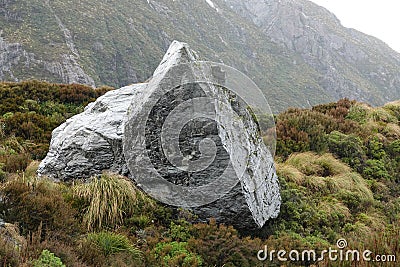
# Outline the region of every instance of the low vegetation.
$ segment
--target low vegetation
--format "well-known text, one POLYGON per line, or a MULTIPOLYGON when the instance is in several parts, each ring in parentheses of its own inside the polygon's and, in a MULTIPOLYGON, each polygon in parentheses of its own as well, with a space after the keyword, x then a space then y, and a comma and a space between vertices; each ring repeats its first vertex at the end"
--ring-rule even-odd
MULTIPOLYGON (((27 111, 1 101, 0 108, 3 113, 0 119, 0 218, 7 223, 0 222, 0 266, 262 266, 267 263, 257 260, 257 252, 267 246, 271 249, 315 249, 319 251, 331 247, 335 248, 337 239, 344 238, 348 241, 348 248, 361 250, 368 249, 378 254, 394 254, 400 261, 400 124, 400 102, 393 102, 377 109, 346 99, 308 109, 291 109, 277 116, 277 154, 276 159, 281 188, 282 204, 280 215, 256 233, 239 232, 231 226, 219 224, 212 219, 206 223, 198 223, 193 215, 184 210, 173 210, 154 201, 137 189, 130 180, 116 174, 106 173, 85 183, 65 184, 35 176, 38 161, 45 152, 49 141, 51 129, 82 109, 84 105, 103 93, 99 92, 92 96, 91 89, 84 90, 78 102, 58 101, 47 95, 48 99, 32 98, 34 90, 75 90, 68 87, 35 82, 16 84, 4 84, 0 86, 0 93, 9 90, 4 88, 25 87, 22 91, 15 90, 10 102, 29 106, 27 111), (31 134, 26 136, 21 123, 13 122, 18 111, 24 119, 39 128, 43 135, 31 134), (39 120, 30 119, 30 111, 43 117, 39 120), (53 101, 58 109, 50 109, 46 101, 53 101), (32 107, 29 99, 34 100, 42 109, 32 107), (60 116, 57 123, 49 121, 56 116, 60 116)), ((318 263, 319 266, 352 266, 326 261, 318 263)), ((268 262, 268 266, 281 266, 279 261, 268 262)), ((375 266, 360 262, 357 266, 375 266)), ((302 262, 297 265, 309 265, 311 262, 302 262)))

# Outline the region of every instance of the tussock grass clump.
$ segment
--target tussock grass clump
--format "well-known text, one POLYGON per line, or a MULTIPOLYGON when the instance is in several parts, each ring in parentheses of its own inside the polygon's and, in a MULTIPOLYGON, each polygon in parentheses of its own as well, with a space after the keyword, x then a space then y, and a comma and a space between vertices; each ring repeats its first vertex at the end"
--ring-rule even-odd
POLYGON ((335 158, 334 158, 332 154, 323 154, 318 157, 315 161, 315 163, 322 167, 324 170, 323 175, 328 176, 332 176, 349 173, 351 170, 351 168, 339 160, 335 158))
POLYGON ((140 266, 143 256, 141 251, 131 243, 129 239, 125 236, 117 233, 104 231, 96 233, 89 233, 80 243, 79 249, 82 259, 88 264, 96 266, 140 266), (118 260, 120 264, 114 265, 118 260))
POLYGON ((400 117, 400 101, 389 103, 382 107, 373 108, 363 103, 358 103, 351 107, 349 112, 346 118, 357 122, 363 126, 363 130, 356 132, 359 136, 363 137, 364 139, 369 137, 371 133, 376 134, 380 133, 383 139, 389 138, 390 140, 394 140, 400 138, 400 129, 399 125, 400 117))
POLYGON ((278 174, 278 176, 284 176, 287 180, 288 182, 292 182, 296 184, 301 184, 304 182, 305 174, 304 174, 296 168, 293 166, 291 166, 286 164, 278 163, 277 162, 276 167, 278 174))
POLYGON ((315 162, 316 157, 317 157, 315 153, 310 152, 307 152, 303 153, 299 153, 293 154, 287 159, 286 164, 295 168, 299 171, 307 176, 316 175, 323 172, 323 168, 315 162))
POLYGON ((373 195, 368 185, 364 179, 359 174, 354 172, 343 174, 336 176, 332 177, 328 177, 326 182, 331 189, 330 191, 333 193, 339 193, 346 191, 355 193, 360 196, 364 199, 372 201, 373 199, 373 195))
POLYGON ((400 120, 400 100, 396 101, 390 102, 384 105, 383 108, 392 112, 393 115, 397 117, 398 120, 400 120))
POLYGON ((352 170, 349 167, 329 154, 318 155, 312 152, 307 152, 303 153, 297 154, 292 154, 288 159, 285 164, 293 167, 303 174, 307 176, 316 176, 325 177, 348 173, 352 170))
POLYGON ((364 213, 359 213, 357 216, 357 220, 362 223, 371 228, 374 230, 384 229, 386 224, 384 216, 378 212, 372 210, 372 211, 364 213))
POLYGON ((103 231, 98 233, 91 233, 86 237, 86 241, 91 244, 97 247, 105 256, 107 256, 121 252, 127 252, 136 258, 141 258, 141 251, 131 244, 128 238, 120 234, 115 233, 111 232, 107 232, 103 231))
POLYGON ((384 135, 394 140, 396 140, 400 139, 400 128, 399 124, 392 123, 388 123, 384 128, 382 132, 384 133, 384 135))
POLYGON ((346 220, 346 221, 350 219, 352 215, 348 207, 341 202, 336 199, 332 199, 328 200, 323 200, 319 203, 318 208, 319 210, 324 211, 329 214, 335 214, 333 213, 339 214, 343 216, 344 217, 339 219, 346 220))
POLYGON ((278 173, 283 176, 288 180, 304 188, 308 191, 307 195, 322 196, 327 196, 331 195, 341 200, 346 206, 354 211, 369 205, 374 201, 373 194, 369 187, 368 183, 363 179, 361 175, 351 170, 349 166, 336 159, 330 154, 317 155, 317 154, 309 152, 290 155, 286 162, 278 165, 278 173))
POLYGON ((393 112, 387 109, 380 107, 378 108, 376 108, 372 111, 370 116, 372 120, 376 121, 377 122, 394 123, 398 123, 398 119, 396 117, 393 113, 393 112))
MULTIPOLYGON (((83 222, 89 231, 100 229, 107 227, 115 227, 123 223, 124 216, 128 216, 134 212, 139 201, 145 199, 142 193, 126 178, 122 176, 109 173, 104 173, 100 178, 93 177, 89 183, 84 184, 80 184, 74 187, 74 196, 82 200, 87 203, 83 210, 83 222)), ((150 201, 148 204, 151 205, 150 201)))
POLYGON ((329 192, 329 190, 327 186, 325 177, 313 176, 307 176, 306 178, 302 184, 304 186, 312 192, 318 192, 324 194, 328 194, 329 192))
POLYGON ((363 103, 358 103, 354 105, 350 108, 349 112, 346 117, 346 118, 357 122, 361 124, 374 122, 379 123, 398 123, 400 116, 400 104, 392 102, 384 106, 385 107, 380 107, 374 108, 363 103))

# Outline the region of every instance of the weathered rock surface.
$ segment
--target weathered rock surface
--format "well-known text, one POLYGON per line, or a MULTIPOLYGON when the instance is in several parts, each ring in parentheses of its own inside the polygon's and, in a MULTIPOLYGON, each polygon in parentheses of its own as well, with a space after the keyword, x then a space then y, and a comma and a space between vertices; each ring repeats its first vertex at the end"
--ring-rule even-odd
MULTIPOLYGON (((219 86, 203 85, 189 83, 177 87, 173 86, 195 73, 184 69, 177 75, 173 70, 178 64, 192 62, 197 58, 196 54, 188 48, 186 44, 174 41, 148 83, 129 86, 109 92, 87 107, 83 113, 73 117, 54 131, 48 155, 42 162, 38 172, 62 180, 86 178, 107 169, 131 176, 137 183, 141 178, 150 179, 156 171, 168 185, 158 191, 160 185, 153 179, 154 188, 150 188, 150 195, 155 196, 163 194, 182 201, 174 206, 192 207, 193 212, 203 221, 213 217, 218 221, 248 230, 262 227, 267 220, 278 216, 280 205, 280 196, 277 178, 273 163, 273 157, 257 133, 258 128, 242 99, 236 97, 219 86), (184 104, 206 96, 217 99, 219 104, 211 105, 209 110, 212 118, 197 118, 187 122, 178 133, 180 155, 172 151, 172 159, 168 157, 165 152, 171 152, 170 148, 164 150, 161 134, 170 114, 184 104), (226 188, 221 197, 197 206, 185 205, 193 199, 181 197, 174 189, 176 185, 186 188, 196 188, 213 183, 218 187, 226 188), (200 148, 201 141, 206 138, 215 142, 215 156, 209 165, 203 169, 195 171, 177 167, 176 163, 195 161, 208 153, 200 148), (226 179, 222 178, 225 173, 229 174, 226 179), (240 117, 243 122, 234 122, 240 117), (242 171, 239 176, 236 166, 242 171), (228 184, 234 178, 235 184, 228 184)), ((211 69, 201 74, 216 79, 211 69)), ((173 123, 171 128, 178 127, 184 115, 173 123)), ((196 107, 188 107, 189 115, 196 112, 196 107)), ((138 186, 149 192, 145 185, 140 182, 138 186)), ((203 197, 207 199, 207 191, 203 197)))
POLYGON ((65 83, 76 83, 85 84, 94 87, 95 85, 93 79, 84 72, 77 62, 76 56, 68 54, 60 55, 59 60, 47 61, 36 58, 34 53, 27 52, 20 43, 9 43, 1 36, 2 32, 0 29, 0 80, 6 80, 17 81, 31 78, 38 75, 39 72, 42 76, 41 79, 45 79, 48 77, 53 76, 57 77, 55 81, 65 83), (24 66, 22 67, 17 67, 18 66, 24 66))
POLYGON ((387 102, 398 97, 400 85, 400 75, 399 71, 400 61, 400 54, 395 52, 384 43, 378 39, 355 30, 343 27, 334 14, 308 0, 225 0, 236 12, 250 20, 256 25, 274 42, 300 55, 320 76, 318 82, 326 92, 336 99, 345 97, 375 104, 387 102))
POLYGON ((48 175, 56 179, 63 180, 86 178, 101 173, 104 169, 126 174, 127 172, 125 161, 122 154, 122 142, 126 113, 131 102, 135 98, 140 98, 146 87, 145 83, 143 84, 137 84, 121 88, 107 93, 94 102, 89 104, 82 113, 72 117, 53 131, 52 138, 49 151, 46 157, 41 163, 39 167, 38 173, 48 175))

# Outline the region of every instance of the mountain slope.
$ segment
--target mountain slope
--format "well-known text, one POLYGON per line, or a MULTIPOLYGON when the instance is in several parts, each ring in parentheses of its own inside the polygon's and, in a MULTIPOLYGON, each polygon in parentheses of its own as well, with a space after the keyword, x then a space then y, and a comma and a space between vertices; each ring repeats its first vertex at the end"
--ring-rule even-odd
POLYGON ((34 78, 57 82, 71 83, 75 82, 99 86, 104 84, 117 87, 147 79, 158 63, 170 42, 175 39, 186 42, 206 60, 220 61, 237 68, 251 77, 266 94, 274 111, 280 111, 289 106, 305 107, 334 100, 345 96, 378 104, 400 97, 399 74, 400 64, 399 55, 377 40, 354 31, 343 28, 333 16, 325 10, 306 1, 254 0, 250 1, 236 0, 192 1, 174 0, 120 0, 116 1, 100 0, 95 2, 87 0, 53 0, 5 0, 0 3, 0 79, 13 81, 34 78), (305 32, 299 38, 296 32, 305 32), (324 47, 318 44, 324 42, 324 47), (345 44, 344 49, 339 44, 345 44), (267 26, 274 22, 272 27, 267 26))
POLYGON ((327 10, 307 0, 266 0, 262 1, 258 0, 243 1, 239 0, 226 0, 240 15, 252 21, 274 42, 300 55, 320 75, 318 82, 333 98, 349 97, 375 104, 380 104, 398 98, 400 90, 400 55, 391 49, 384 43, 378 39, 355 30, 343 27, 335 16, 327 10))

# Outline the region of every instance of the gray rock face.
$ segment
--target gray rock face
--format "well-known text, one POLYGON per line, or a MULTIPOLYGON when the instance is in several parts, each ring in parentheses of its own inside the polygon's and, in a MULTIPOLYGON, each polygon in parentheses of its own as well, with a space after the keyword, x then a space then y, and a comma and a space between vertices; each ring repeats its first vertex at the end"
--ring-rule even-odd
POLYGON ((3 80, 7 78, 8 77, 13 80, 15 80, 16 79, 12 71, 12 66, 16 64, 18 62, 21 52, 21 45, 18 43, 9 43, 5 42, 3 38, 0 35, 0 67, 1 65, 0 74, 0 79, 3 80))
POLYGON ((66 54, 60 56, 60 61, 47 61, 35 58, 35 54, 27 52, 20 43, 8 43, 1 36, 2 33, 0 29, 0 80, 8 80, 17 81, 31 78, 31 74, 36 75, 36 72, 41 73, 42 79, 46 79, 47 76, 56 76, 58 82, 67 83, 76 83, 85 84, 94 87, 95 84, 92 78, 86 74, 77 62, 75 56, 66 54), (18 75, 14 73, 17 66, 24 66, 18 71, 18 75))
POLYGON ((174 41, 148 83, 133 85, 109 92, 87 107, 83 113, 73 117, 54 131, 49 153, 39 166, 39 173, 48 175, 61 180, 84 178, 100 173, 104 170, 111 170, 130 176, 146 192, 167 204, 189 208, 204 222, 209 218, 247 230, 262 227, 267 220, 278 215, 281 202, 278 183, 273 161, 273 157, 259 136, 257 124, 250 113, 244 100, 222 87, 208 84, 185 83, 190 77, 199 74, 221 81, 221 77, 215 74, 213 69, 180 69, 181 64, 193 62, 198 57, 186 44, 174 41), (198 116, 186 122, 185 114, 196 115, 205 105, 208 113, 206 117, 198 116), (200 105, 195 102, 207 96, 216 99, 215 103, 200 105), (215 143, 213 149, 206 150, 201 142, 206 139, 215 143), (206 157, 207 166, 197 169, 192 167, 206 157), (179 151, 172 145, 177 142, 179 151), (165 129, 173 131, 164 135, 165 129))
POLYGON ((384 103, 396 98, 400 87, 400 75, 398 69, 400 62, 400 55, 391 49, 384 43, 376 38, 342 26, 339 20, 329 11, 307 0, 225 0, 233 9, 242 16, 252 21, 274 42, 300 55, 320 76, 318 83, 335 99, 346 97, 375 104, 384 103))
POLYGON ((141 95, 146 88, 146 84, 136 84, 116 90, 108 92, 93 103, 89 104, 82 113, 72 117, 53 131, 49 151, 46 157, 41 163, 38 170, 38 174, 46 174, 56 179, 63 180, 86 178, 101 173, 104 169, 126 174, 127 172, 125 161, 122 154, 122 142, 126 113, 131 102, 135 98, 141 98, 141 95))

